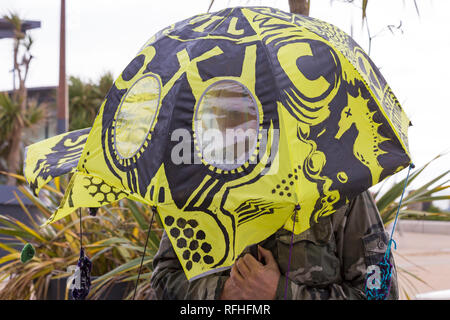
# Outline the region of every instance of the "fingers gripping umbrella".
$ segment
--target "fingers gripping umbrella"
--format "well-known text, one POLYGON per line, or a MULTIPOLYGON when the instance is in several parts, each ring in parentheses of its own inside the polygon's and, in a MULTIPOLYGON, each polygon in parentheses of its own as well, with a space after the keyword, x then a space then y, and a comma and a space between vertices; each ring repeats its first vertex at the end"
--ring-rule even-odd
POLYGON ((72 171, 71 181, 60 206, 46 223, 54 222, 80 207, 98 207, 123 198, 130 198, 156 207, 188 279, 192 279, 230 266, 245 247, 261 241, 282 227, 299 234, 322 218, 331 214, 358 194, 410 164, 407 139, 408 119, 383 77, 364 51, 344 32, 325 22, 268 8, 240 7, 196 16, 167 27, 149 40, 116 80, 101 106, 92 128, 55 137, 28 147, 25 174, 35 192, 57 175, 72 171))

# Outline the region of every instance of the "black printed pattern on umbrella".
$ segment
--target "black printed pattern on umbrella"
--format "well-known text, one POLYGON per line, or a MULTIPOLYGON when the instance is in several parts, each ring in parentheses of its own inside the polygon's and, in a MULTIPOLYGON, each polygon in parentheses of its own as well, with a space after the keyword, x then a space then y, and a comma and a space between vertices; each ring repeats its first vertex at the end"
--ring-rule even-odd
POLYGON ((96 200, 102 205, 116 201, 122 196, 126 196, 127 194, 121 190, 107 184, 102 180, 98 178, 92 177, 85 177, 84 179, 88 184, 84 185, 84 186, 92 197, 96 197, 96 200))
POLYGON ((284 178, 271 190, 272 194, 277 194, 280 196, 292 197, 295 191, 294 187, 295 181, 297 181, 299 177, 298 176, 299 170, 301 170, 301 166, 299 164, 296 169, 295 167, 292 172, 287 175, 288 176, 284 178))
POLYGON ((51 148, 51 152, 45 155, 45 159, 39 159, 36 163, 33 173, 39 172, 38 173, 35 180, 29 181, 30 187, 35 195, 37 196, 37 190, 38 186, 37 179, 39 177, 46 181, 49 177, 53 178, 67 173, 77 166, 79 159, 81 155, 91 128, 88 128, 80 130, 71 132, 65 135, 51 148))
POLYGON ((180 249, 185 249, 182 254, 182 257, 185 262, 185 268, 188 270, 192 269, 193 263, 198 263, 202 260, 206 264, 214 264, 214 258, 208 254, 212 248, 211 244, 206 241, 206 235, 204 231, 200 229, 197 221, 193 219, 186 220, 182 218, 175 219, 173 216, 167 216, 164 221, 166 226, 169 230, 170 236, 176 240, 176 246, 180 249))
POLYGON ((239 226, 256 218, 258 218, 264 215, 273 214, 275 208, 273 203, 265 201, 260 198, 256 199, 250 199, 245 201, 237 207, 235 211, 238 216, 238 226, 239 226))

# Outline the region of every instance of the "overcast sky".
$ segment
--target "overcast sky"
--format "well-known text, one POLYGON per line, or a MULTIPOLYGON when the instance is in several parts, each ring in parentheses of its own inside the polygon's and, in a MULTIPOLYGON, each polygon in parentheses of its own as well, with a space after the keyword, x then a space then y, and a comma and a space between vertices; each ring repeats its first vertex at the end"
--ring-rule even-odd
MULTIPOLYGON (((419 15, 412 0, 370 0, 368 7, 368 25, 372 36, 370 56, 381 71, 413 123, 409 131, 410 149, 415 164, 420 166, 441 152, 450 150, 450 102, 447 96, 450 71, 450 38, 448 34, 450 27, 450 0, 417 0, 419 15)), ((197 14, 206 12, 211 0, 146 0, 67 0, 67 74, 96 80, 103 72, 111 71, 116 78, 145 42, 157 31, 170 24, 197 14)), ((0 0, 0 14, 16 11, 25 19, 40 20, 42 27, 31 32, 35 42, 33 49, 34 60, 31 65, 28 86, 56 86, 58 82, 59 40, 59 0, 0 0)), ((350 34, 368 53, 369 47, 367 25, 362 26, 360 0, 350 4, 343 0, 312 0, 310 16, 330 22, 350 34)), ((0 90, 10 90, 12 86, 12 41, 3 39, 0 43, 0 90)), ((216 0, 210 12, 233 6, 269 6, 289 11, 288 0, 216 0)), ((450 168, 450 154, 435 163, 429 171, 429 177, 450 168)), ((406 175, 405 170, 392 178, 398 180, 406 175)), ((439 206, 449 207, 447 202, 439 206)))

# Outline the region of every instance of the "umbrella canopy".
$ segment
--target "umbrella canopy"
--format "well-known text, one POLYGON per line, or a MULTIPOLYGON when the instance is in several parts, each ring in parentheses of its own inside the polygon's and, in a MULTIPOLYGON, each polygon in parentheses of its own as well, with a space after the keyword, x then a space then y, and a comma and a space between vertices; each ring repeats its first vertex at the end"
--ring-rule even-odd
POLYGON ((266 238, 282 227, 299 234, 368 188, 410 164, 407 139, 408 119, 380 72, 364 51, 344 32, 326 22, 269 8, 239 7, 201 15, 173 24, 152 37, 123 71, 108 93, 85 142, 86 131, 66 134, 28 147, 25 174, 36 192, 54 176, 73 170, 71 181, 60 206, 47 223, 60 219, 79 207, 97 207, 127 197, 156 207, 166 230, 188 279, 192 279, 230 266, 245 248, 266 238), (75 159, 74 144, 85 143, 75 169, 62 169, 50 159, 75 159), (61 154, 65 146, 69 155, 61 154))

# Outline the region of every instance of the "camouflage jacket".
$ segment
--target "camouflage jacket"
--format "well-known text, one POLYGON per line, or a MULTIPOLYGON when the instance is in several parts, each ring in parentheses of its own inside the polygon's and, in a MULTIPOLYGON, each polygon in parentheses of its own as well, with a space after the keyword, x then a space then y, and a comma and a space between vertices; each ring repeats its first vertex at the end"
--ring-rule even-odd
MULTIPOLYGON (((375 203, 369 192, 363 192, 347 205, 341 208, 331 215, 323 218, 310 229, 298 235, 294 235, 290 270, 288 276, 287 299, 366 299, 364 291, 368 266, 376 264, 383 258, 388 244, 389 236, 385 230, 375 203)), ((229 270, 214 274, 189 282, 186 278, 169 240, 165 232, 153 261, 154 271, 151 279, 152 299, 219 299, 224 283, 229 275, 229 270)), ((270 250, 278 263, 281 275, 278 285, 276 299, 285 299, 286 272, 288 267, 291 232, 281 228, 273 235, 259 244, 263 247, 270 250)), ((389 299, 398 299, 397 275, 392 255, 390 263, 394 265, 389 299)))

